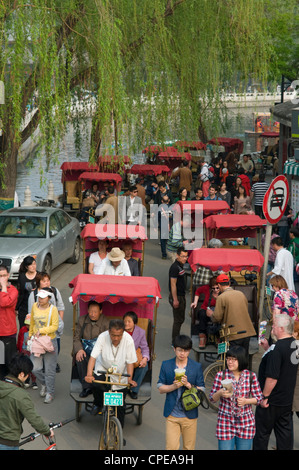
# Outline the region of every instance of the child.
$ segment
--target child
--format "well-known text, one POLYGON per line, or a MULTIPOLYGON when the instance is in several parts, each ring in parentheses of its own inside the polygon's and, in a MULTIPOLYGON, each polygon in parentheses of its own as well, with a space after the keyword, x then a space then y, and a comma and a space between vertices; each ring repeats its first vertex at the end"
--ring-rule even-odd
MULTIPOLYGON (((30 357, 30 353, 27 349, 27 344, 29 333, 30 317, 32 316, 29 314, 27 314, 25 320, 24 325, 20 330, 18 335, 17 348, 19 352, 24 354, 30 357)), ((28 378, 25 383, 25 387, 29 388, 30 384, 30 380, 31 378, 31 384, 33 389, 38 389, 38 387, 36 383, 36 379, 35 375, 31 372, 28 378)))

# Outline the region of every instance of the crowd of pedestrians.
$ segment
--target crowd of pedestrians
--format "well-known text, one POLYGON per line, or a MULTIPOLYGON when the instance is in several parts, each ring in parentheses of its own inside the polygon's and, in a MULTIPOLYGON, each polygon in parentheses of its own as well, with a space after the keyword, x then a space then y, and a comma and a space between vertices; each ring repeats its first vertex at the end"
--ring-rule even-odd
MULTIPOLYGON (((202 268, 195 273, 198 288, 194 292, 190 307, 198 312, 197 329, 188 336, 182 335, 181 330, 186 318, 186 266, 189 254, 183 228, 192 226, 190 217, 185 217, 180 221, 174 221, 172 207, 176 202, 193 200, 226 201, 234 214, 255 214, 263 217, 263 198, 269 187, 264 174, 257 174, 250 155, 239 156, 234 152, 221 154, 209 164, 203 160, 199 162, 196 173, 191 171, 188 162, 184 162, 172 173, 170 182, 145 179, 130 187, 126 202, 129 218, 125 223, 140 224, 140 218, 133 208, 143 200, 159 206, 158 225, 162 259, 168 260, 169 300, 173 321, 170 337, 175 357, 162 362, 158 380, 158 391, 165 396, 164 416, 166 421, 166 450, 178 450, 182 436, 184 450, 195 450, 197 428, 198 408, 186 412, 182 404, 182 392, 195 387, 209 395, 210 401, 219 402, 216 430, 219 450, 267 449, 271 432, 275 432, 277 450, 293 449, 293 412, 299 413, 295 398, 299 394, 297 341, 299 317, 298 278, 296 266, 299 261, 299 231, 293 222, 293 211, 288 205, 281 220, 273 230, 267 275, 268 284, 272 290, 272 309, 273 321, 270 335, 260 343, 265 351, 257 374, 251 371, 249 365, 249 339, 257 335, 248 312, 248 301, 243 293, 232 288, 230 277, 224 273, 202 268), (223 324, 231 324, 240 332, 234 336, 227 354, 225 371, 217 373, 212 390, 205 390, 202 365, 189 357, 192 345, 191 335, 198 334, 200 348, 204 350, 211 325, 216 328, 223 324), (174 369, 183 369, 184 373, 178 380, 174 369), (221 383, 226 380, 232 384, 227 388, 221 383), (171 190, 177 188, 176 194, 171 190)), ((37 272, 35 258, 28 256, 22 262, 16 288, 8 282, 9 274, 5 266, 0 266, 0 338, 5 348, 5 363, 0 365, 0 377, 4 386, 0 390, 0 400, 8 394, 11 386, 38 388, 45 404, 51 403, 55 396, 55 376, 60 370, 58 362, 65 307, 59 290, 51 284, 50 275, 37 272), (48 337, 53 348, 36 353, 31 339, 48 337)), ((121 320, 110 322, 102 313, 102 305, 93 301, 88 304, 88 314, 79 318, 73 340, 73 363, 82 386, 81 399, 93 394, 94 400, 93 415, 101 410, 104 387, 94 386, 93 374, 102 370, 113 360, 129 371, 130 396, 136 399, 143 379, 147 371, 150 355, 144 333, 137 325, 138 318, 134 312, 127 312, 121 320), (141 358, 137 357, 137 348, 141 348, 141 358)), ((87 268, 88 274, 139 276, 139 265, 132 257, 132 246, 128 244, 110 249, 107 241, 99 241, 98 250, 91 254, 87 268)), ((5 418, 0 426, 0 448, 17 448, 19 433, 10 434, 7 430, 9 419, 19 424, 20 417, 13 415, 5 418)), ((48 436, 51 431, 32 410, 34 405, 25 399, 26 408, 20 408, 21 417, 27 418, 36 429, 48 436)), ((220 248, 223 242, 215 239, 209 247, 220 248)), ((230 240, 232 244, 247 243, 247 240, 230 240)), ((120 412, 122 427, 125 413, 123 408, 120 412)))

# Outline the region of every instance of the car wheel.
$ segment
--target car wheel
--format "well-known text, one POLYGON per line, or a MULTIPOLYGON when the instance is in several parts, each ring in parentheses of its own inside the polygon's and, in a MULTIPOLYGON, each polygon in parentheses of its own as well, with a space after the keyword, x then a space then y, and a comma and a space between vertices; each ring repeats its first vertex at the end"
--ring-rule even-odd
POLYGON ((49 275, 51 275, 52 267, 52 260, 49 254, 45 258, 43 265, 43 272, 45 272, 49 275))
POLYGON ((80 238, 78 237, 75 242, 74 249, 72 257, 67 260, 68 263, 76 264, 79 262, 80 256, 81 245, 80 242, 80 238))

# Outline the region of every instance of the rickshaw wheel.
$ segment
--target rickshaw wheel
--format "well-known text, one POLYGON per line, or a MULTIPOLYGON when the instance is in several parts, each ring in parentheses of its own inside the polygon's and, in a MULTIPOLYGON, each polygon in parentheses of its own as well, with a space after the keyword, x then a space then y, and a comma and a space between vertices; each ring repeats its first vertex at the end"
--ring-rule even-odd
MULTIPOLYGON (((218 361, 208 366, 204 371, 204 380, 206 389, 210 391, 212 389, 215 377, 218 372, 223 370, 223 363, 222 361, 218 361)), ((218 407, 217 403, 213 402, 210 400, 208 394, 207 397, 209 401, 210 408, 214 410, 214 411, 218 411, 219 407, 218 407)))
POLYGON ((109 420, 109 435, 106 436, 107 441, 105 445, 104 434, 105 430, 102 431, 99 443, 99 450, 123 450, 123 431, 119 420, 115 416, 111 416, 109 420))

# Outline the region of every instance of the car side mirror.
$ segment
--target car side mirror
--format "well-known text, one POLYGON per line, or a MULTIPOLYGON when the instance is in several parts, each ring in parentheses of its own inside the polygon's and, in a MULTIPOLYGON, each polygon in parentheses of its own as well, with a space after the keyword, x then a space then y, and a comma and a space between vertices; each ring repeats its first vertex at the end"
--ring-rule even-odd
POLYGON ((58 231, 56 230, 50 230, 50 237, 53 237, 58 234, 58 231))

